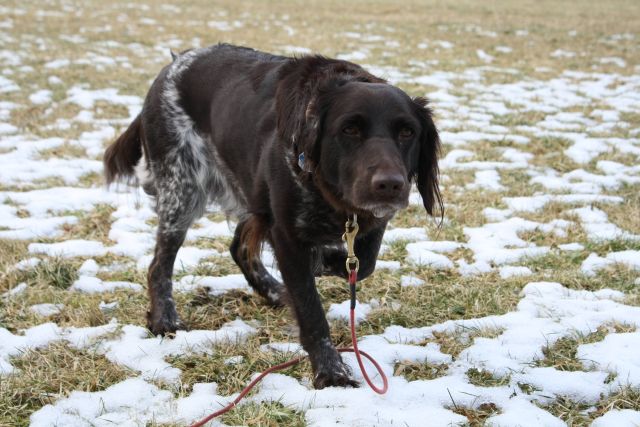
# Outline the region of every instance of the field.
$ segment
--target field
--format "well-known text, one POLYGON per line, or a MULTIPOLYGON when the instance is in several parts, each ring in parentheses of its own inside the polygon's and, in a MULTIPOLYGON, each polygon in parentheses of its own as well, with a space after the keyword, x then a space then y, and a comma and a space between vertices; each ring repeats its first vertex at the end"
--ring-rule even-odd
MULTIPOLYGON (((290 426, 482 426, 640 426, 640 5, 640 1, 566 2, 294 1, 97 2, 2 0, 0 14, 0 426, 187 425, 231 400, 255 373, 298 353, 297 329, 288 309, 270 309, 251 291, 227 252, 235 222, 213 209, 192 227, 175 269, 175 300, 189 328, 170 340, 152 336, 145 330, 146 271, 153 249, 156 223, 151 200, 135 187, 104 188, 101 158, 105 148, 136 116, 152 79, 171 59, 170 52, 228 42, 282 54, 319 53, 356 62, 413 95, 429 97, 442 140, 441 179, 445 206, 444 221, 427 217, 418 199, 392 220, 375 273, 358 286, 360 347, 376 356, 391 377, 389 394, 377 397, 369 388, 312 390, 310 365, 305 363, 269 377, 246 401, 211 425, 290 426)), ((325 277, 318 284, 337 345, 351 344, 343 309, 349 297, 347 283, 325 277)), ((352 356, 344 356, 358 380, 362 379, 352 356)), ((276 269, 268 250, 264 258, 276 269)))

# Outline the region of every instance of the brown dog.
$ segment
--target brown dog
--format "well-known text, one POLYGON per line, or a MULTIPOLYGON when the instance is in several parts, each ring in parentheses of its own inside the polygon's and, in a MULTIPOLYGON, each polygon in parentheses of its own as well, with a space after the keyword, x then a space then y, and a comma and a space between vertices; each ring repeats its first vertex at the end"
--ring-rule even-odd
POLYGON ((285 293, 299 322, 301 343, 309 355, 315 376, 314 387, 356 385, 330 339, 329 329, 315 285, 315 275, 346 276, 345 265, 346 252, 340 241, 345 221, 350 214, 358 214, 360 229, 354 248, 361 264, 360 278, 372 273, 386 225, 397 210, 407 206, 411 182, 415 181, 429 215, 441 201, 438 186, 438 135, 424 98, 411 99, 404 92, 349 62, 316 56, 293 58, 276 56, 246 48, 223 44, 184 52, 162 70, 149 91, 141 114, 104 154, 106 181, 137 176, 145 191, 155 197, 159 222, 155 255, 147 275, 151 306, 148 316, 148 327, 155 335, 173 332, 181 326, 172 296, 171 276, 176 255, 192 222, 204 213, 207 202, 216 201, 225 213, 239 219, 230 252, 251 286, 272 305, 281 304, 285 293), (266 240, 272 245, 285 286, 269 274, 259 259, 260 246, 266 240))

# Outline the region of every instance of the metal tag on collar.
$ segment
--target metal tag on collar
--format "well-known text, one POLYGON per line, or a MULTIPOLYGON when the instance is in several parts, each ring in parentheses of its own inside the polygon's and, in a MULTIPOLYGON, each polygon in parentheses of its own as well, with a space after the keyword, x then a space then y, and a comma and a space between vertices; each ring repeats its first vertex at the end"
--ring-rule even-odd
POLYGON ((305 157, 304 152, 303 152, 299 154, 298 159, 298 165, 302 170, 306 170, 305 167, 305 157))

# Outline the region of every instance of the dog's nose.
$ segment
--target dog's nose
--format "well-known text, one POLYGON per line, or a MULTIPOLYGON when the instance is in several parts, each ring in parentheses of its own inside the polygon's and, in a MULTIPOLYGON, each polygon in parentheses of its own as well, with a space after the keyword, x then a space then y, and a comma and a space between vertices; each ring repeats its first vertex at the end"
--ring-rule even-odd
POLYGON ((398 173, 377 172, 373 176, 371 181, 372 191, 377 197, 390 198, 398 195, 403 190, 405 183, 404 177, 398 173))

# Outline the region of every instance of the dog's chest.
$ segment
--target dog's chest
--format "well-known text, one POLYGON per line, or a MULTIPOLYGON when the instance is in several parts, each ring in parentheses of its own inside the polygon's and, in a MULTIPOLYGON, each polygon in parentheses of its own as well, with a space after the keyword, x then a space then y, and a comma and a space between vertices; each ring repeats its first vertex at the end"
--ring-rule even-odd
POLYGON ((304 193, 296 209, 295 224, 295 230, 297 235, 303 240, 310 241, 321 244, 330 244, 341 240, 342 233, 344 232, 344 223, 347 218, 340 218, 336 211, 309 193, 304 193))

